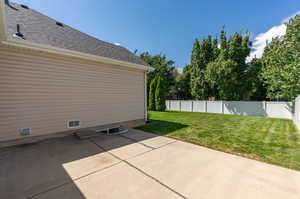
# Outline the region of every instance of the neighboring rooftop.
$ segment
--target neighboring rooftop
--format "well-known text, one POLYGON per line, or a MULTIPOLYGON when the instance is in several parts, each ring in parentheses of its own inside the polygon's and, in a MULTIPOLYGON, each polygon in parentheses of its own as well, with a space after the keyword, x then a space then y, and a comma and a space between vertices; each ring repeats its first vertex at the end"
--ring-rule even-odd
POLYGON ((106 42, 100 40, 79 31, 46 16, 26 6, 14 3, 6 4, 6 16, 7 36, 11 39, 22 39, 19 35, 23 36, 25 40, 38 44, 41 44, 84 53, 109 58, 131 63, 148 66, 147 64, 128 50, 123 47, 106 42), (18 25, 20 34, 16 34, 18 25))

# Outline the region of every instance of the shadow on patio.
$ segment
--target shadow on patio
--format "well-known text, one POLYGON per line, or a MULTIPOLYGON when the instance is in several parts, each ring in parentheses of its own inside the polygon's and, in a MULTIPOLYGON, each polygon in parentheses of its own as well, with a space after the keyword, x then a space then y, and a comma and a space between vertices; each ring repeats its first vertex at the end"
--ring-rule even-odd
MULTIPOLYGON (((111 136, 103 135, 87 140, 79 140, 72 136, 48 140, 35 144, 0 149, 0 198, 68 198, 77 199, 92 198, 99 193, 104 199, 116 192, 116 187, 124 187, 119 194, 130 191, 132 189, 126 189, 127 183, 137 180, 131 178, 135 175, 141 175, 132 170, 127 171, 128 168, 122 172, 125 176, 119 176, 117 169, 111 177, 104 178, 98 175, 113 167, 120 167, 125 160, 141 155, 173 142, 174 140, 143 132, 138 130, 130 129, 129 133, 118 136, 111 136)), ((151 183, 148 186, 153 182, 143 182, 139 184, 151 183)), ((175 125, 171 128, 180 127, 175 125)))

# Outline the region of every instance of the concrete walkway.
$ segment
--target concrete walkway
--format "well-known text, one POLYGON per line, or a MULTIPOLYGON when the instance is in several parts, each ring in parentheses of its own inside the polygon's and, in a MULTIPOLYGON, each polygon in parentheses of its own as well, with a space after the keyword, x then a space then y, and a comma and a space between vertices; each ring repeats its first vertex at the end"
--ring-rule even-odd
POLYGON ((85 199, 117 199, 121 198, 136 199, 168 198, 223 199, 248 199, 269 199, 280 199, 284 198, 293 199, 300 199, 300 172, 295 171, 216 151, 175 140, 150 134, 135 130, 131 130, 128 134, 121 136, 101 136, 93 139, 80 141, 73 137, 68 137, 51 140, 32 145, 0 149, 0 198, 37 198, 50 199, 54 198, 85 199))

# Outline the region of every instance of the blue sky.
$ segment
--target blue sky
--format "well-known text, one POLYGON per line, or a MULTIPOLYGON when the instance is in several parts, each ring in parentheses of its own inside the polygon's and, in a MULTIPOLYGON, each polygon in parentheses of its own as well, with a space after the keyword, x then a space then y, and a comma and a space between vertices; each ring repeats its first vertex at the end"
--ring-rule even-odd
POLYGON ((22 3, 47 15, 55 19, 91 35, 103 40, 114 43, 118 43, 132 51, 138 48, 139 52, 148 51, 152 54, 164 53, 170 59, 174 60, 176 66, 182 67, 190 61, 190 57, 192 45, 195 38, 203 38, 209 34, 216 35, 225 24, 227 32, 231 33, 236 31, 247 30, 251 32, 253 40, 264 33, 275 27, 279 27, 283 20, 300 11, 300 0, 253 0, 249 1, 241 0, 192 0, 188 1, 180 0, 87 0, 84 1, 74 0, 63 1, 59 0, 15 0, 11 2, 22 3))

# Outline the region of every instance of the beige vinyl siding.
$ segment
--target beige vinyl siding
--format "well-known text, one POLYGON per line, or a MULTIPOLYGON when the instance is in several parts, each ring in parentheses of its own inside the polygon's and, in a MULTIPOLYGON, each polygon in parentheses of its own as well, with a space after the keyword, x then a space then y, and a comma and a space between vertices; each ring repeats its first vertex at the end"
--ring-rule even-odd
POLYGON ((132 70, 116 66, 109 66, 105 64, 83 61, 82 60, 57 58, 45 55, 41 53, 30 53, 0 48, 0 125, 1 129, 0 136, 0 140, 7 140, 11 139, 22 138, 19 134, 19 129, 24 128, 31 128, 33 136, 55 133, 69 130, 67 127, 67 120, 81 120, 81 126, 82 128, 140 119, 144 119, 144 71, 132 70))

